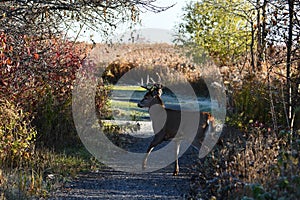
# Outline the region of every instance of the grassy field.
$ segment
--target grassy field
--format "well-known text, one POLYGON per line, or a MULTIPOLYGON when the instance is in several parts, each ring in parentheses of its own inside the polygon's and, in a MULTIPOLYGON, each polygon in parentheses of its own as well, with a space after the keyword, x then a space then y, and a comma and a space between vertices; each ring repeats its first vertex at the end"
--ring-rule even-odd
MULTIPOLYGON (((122 85, 117 85, 112 87, 111 96, 109 102, 109 106, 114 119, 134 121, 139 120, 149 120, 149 115, 146 108, 138 108, 137 104, 143 97, 146 92, 144 88, 138 86, 122 85)), ((190 97, 182 95, 183 96, 170 94, 165 93, 161 96, 167 108, 176 109, 193 110, 210 111, 211 104, 209 100, 204 98, 197 98, 198 102, 199 108, 196 108, 197 105, 194 100, 190 97), (183 105, 179 105, 179 98, 182 104, 183 105)))
POLYGON ((114 119, 125 120, 134 121, 147 119, 148 117, 147 109, 142 109, 137 106, 137 102, 142 99, 144 94, 147 91, 143 88, 138 86, 123 86, 117 85, 112 87, 112 93, 111 97, 109 101, 109 105, 114 119))
POLYGON ((140 86, 124 85, 113 85, 112 88, 113 91, 119 90, 120 91, 141 91, 145 92, 147 90, 145 89, 140 86))

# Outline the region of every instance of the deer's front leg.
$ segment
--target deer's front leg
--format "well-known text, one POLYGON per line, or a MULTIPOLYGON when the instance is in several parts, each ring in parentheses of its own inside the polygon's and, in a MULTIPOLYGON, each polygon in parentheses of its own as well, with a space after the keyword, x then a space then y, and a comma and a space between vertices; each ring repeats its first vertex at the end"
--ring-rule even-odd
POLYGON ((150 154, 154 148, 155 147, 163 141, 164 136, 164 132, 162 131, 160 132, 154 136, 154 138, 151 143, 149 147, 148 148, 147 153, 145 157, 143 162, 142 169, 145 170, 146 168, 147 160, 150 154))
POLYGON ((143 162, 142 169, 145 170, 146 169, 147 161, 148 158, 150 154, 154 148, 155 147, 149 146, 148 151, 147 149, 147 153, 145 157, 143 162))
POLYGON ((180 149, 180 141, 176 141, 175 157, 175 170, 174 168, 173 176, 177 176, 179 172, 179 166, 178 157, 180 149))

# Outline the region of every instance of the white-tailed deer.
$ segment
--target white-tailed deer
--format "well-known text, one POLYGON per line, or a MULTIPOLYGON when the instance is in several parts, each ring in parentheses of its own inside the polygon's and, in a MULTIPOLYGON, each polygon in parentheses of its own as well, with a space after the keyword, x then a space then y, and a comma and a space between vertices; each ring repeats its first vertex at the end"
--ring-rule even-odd
POLYGON ((190 125, 187 121, 181 121, 181 118, 183 115, 189 117, 193 121, 195 114, 200 115, 200 119, 198 124, 196 136, 191 144, 199 150, 202 142, 205 136, 206 132, 214 132, 214 118, 207 112, 200 112, 186 111, 174 110, 165 108, 164 104, 161 98, 162 92, 162 84, 153 84, 152 86, 142 87, 148 90, 146 94, 145 94, 143 99, 138 103, 138 107, 148 107, 153 129, 155 134, 154 138, 148 148, 147 153, 144 159, 142 168, 145 169, 146 167, 147 160, 151 152, 156 146, 164 141, 170 140, 176 137, 175 167, 173 175, 178 175, 179 171, 178 156, 180 147, 180 143, 182 138, 175 134, 186 134, 192 129, 190 125), (179 123, 187 123, 183 125, 179 123))

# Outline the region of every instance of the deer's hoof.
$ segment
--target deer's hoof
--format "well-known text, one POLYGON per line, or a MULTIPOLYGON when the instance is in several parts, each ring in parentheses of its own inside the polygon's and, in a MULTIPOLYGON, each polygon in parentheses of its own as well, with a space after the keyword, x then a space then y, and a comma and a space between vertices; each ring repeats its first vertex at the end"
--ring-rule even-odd
POLYGON ((142 170, 146 170, 146 165, 144 163, 142 166, 142 170))
POLYGON ((179 173, 179 171, 174 171, 173 174, 173 176, 177 176, 179 173))

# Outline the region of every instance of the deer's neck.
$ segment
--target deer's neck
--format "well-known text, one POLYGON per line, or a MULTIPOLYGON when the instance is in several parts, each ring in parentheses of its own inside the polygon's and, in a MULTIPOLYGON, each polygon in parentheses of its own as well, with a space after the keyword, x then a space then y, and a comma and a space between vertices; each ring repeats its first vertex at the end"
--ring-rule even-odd
POLYGON ((152 116, 155 118, 156 117, 162 113, 166 112, 165 109, 164 105, 159 104, 155 104, 151 106, 150 105, 148 112, 149 110, 149 113, 152 120, 152 116))
POLYGON ((149 112, 152 123, 152 124, 154 131, 155 134, 162 130, 164 126, 167 119, 167 114, 163 104, 154 104, 149 108, 149 112))

